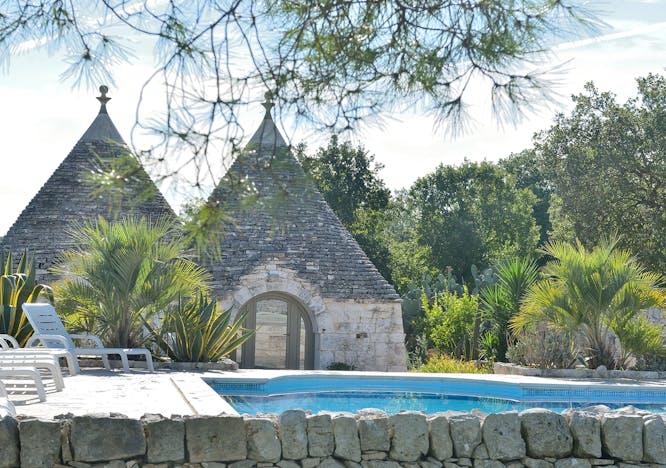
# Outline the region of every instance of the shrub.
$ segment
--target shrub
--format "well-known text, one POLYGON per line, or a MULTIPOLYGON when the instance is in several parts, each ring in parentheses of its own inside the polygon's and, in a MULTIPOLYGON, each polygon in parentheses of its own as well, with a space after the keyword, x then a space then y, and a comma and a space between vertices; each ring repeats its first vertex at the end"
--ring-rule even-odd
POLYGON ((542 327, 538 329, 527 331, 521 334, 513 344, 509 346, 506 354, 509 361, 515 364, 531 367, 544 368, 568 368, 573 367, 576 362, 576 355, 574 351, 573 340, 569 334, 560 332, 546 327, 542 327))
POLYGON ((351 371, 355 370, 355 366, 351 364, 349 364, 342 362, 333 362, 327 366, 327 370, 338 371, 351 371))
POLYGON ((412 370, 415 372, 430 373, 491 373, 490 369, 486 366, 479 366, 475 361, 467 361, 451 357, 444 354, 439 354, 435 355, 431 355, 425 364, 412 370))
POLYGON ((479 311, 479 303, 478 296, 471 295, 465 287, 460 297, 454 292, 446 291, 436 296, 431 304, 423 297, 423 306, 425 313, 424 321, 426 333, 429 339, 439 351, 459 358, 463 357, 469 359, 474 355, 473 337, 475 320, 477 319, 479 311))

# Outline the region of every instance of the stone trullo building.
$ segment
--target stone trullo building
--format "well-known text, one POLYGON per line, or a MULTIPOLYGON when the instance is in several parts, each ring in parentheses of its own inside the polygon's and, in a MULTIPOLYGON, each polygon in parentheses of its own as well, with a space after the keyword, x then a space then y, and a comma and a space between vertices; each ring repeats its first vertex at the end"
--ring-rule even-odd
MULTIPOLYGON (((205 264, 214 277, 213 288, 224 308, 234 312, 247 311, 246 326, 257 330, 255 335, 235 356, 243 368, 321 369, 337 362, 351 365, 360 370, 396 371, 405 370, 406 355, 399 297, 393 288, 380 274, 342 224, 305 173, 280 134, 270 114, 270 104, 266 104, 266 112, 262 123, 212 194, 210 201, 220 205, 229 221, 221 239, 220 254, 206 259, 205 264)), ((73 222, 106 214, 105 201, 96 199, 81 175, 90 171, 92 155, 112 157, 125 145, 106 112, 106 98, 103 94, 100 113, 69 155, 20 216, 2 242, 2 247, 14 251, 27 248, 34 252, 42 268, 48 268, 67 245, 66 228, 73 222)), ((121 214, 138 214, 152 217, 174 214, 159 191, 153 197, 127 209, 121 214)), ((141 180, 154 186, 143 170, 141 180)))

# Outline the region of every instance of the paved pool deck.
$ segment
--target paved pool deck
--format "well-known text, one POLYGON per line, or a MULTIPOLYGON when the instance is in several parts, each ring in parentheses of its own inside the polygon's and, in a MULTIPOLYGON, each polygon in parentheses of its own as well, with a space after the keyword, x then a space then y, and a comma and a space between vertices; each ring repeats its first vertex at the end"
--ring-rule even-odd
POLYGON ((436 379, 441 378, 540 386, 571 386, 583 389, 598 387, 617 389, 653 389, 666 390, 666 380, 645 381, 629 380, 573 380, 507 375, 483 374, 429 374, 362 372, 300 371, 243 370, 232 372, 215 371, 197 372, 159 371, 151 373, 144 370, 120 371, 108 371, 101 369, 84 369, 80 375, 65 377, 65 389, 57 393, 51 385, 47 386, 47 400, 43 402, 36 401, 35 394, 28 389, 24 392, 10 392, 10 400, 15 404, 18 415, 22 415, 49 419, 61 414, 120 413, 137 418, 147 413, 161 414, 165 416, 178 415, 215 415, 225 413, 236 414, 232 407, 201 379, 221 379, 227 382, 261 383, 271 379, 293 375, 335 375, 339 377, 379 377, 436 379))

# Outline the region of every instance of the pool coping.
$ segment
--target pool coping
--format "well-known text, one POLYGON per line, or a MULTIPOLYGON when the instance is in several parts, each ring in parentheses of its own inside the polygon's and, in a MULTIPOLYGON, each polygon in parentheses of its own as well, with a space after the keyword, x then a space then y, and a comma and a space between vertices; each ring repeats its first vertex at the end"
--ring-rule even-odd
MULTIPOLYGON (((270 381, 293 377, 331 377, 346 379, 365 378, 369 379, 424 380, 446 380, 497 384, 519 389, 521 396, 517 401, 530 402, 562 401, 561 398, 548 399, 549 393, 568 391, 570 395, 570 401, 591 402, 582 397, 592 389, 614 394, 619 400, 639 393, 654 398, 658 401, 640 401, 631 398, 623 403, 638 404, 645 403, 666 404, 666 381, 651 381, 624 379, 560 379, 528 376, 487 374, 426 374, 403 372, 376 372, 342 371, 239 370, 231 372, 207 372, 173 376, 172 380, 195 413, 200 415, 239 414, 230 404, 206 382, 213 381, 220 383, 251 384, 263 385, 270 381)), ((479 393, 469 396, 485 396, 479 393)))

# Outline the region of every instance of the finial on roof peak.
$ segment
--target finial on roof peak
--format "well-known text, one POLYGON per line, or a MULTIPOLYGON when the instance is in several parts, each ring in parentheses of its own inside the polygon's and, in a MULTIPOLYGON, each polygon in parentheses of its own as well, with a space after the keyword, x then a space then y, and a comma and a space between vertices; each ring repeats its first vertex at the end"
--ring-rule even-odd
POLYGON ((107 96, 108 88, 106 85, 101 85, 99 88, 101 95, 96 98, 101 104, 100 111, 99 113, 103 113, 106 114, 107 112, 106 108, 106 104, 111 98, 107 96))
POLYGON ((264 95, 265 100, 262 104, 262 105, 266 110, 265 118, 270 118, 270 113, 274 105, 273 98, 272 100, 273 94, 269 89, 264 95))

